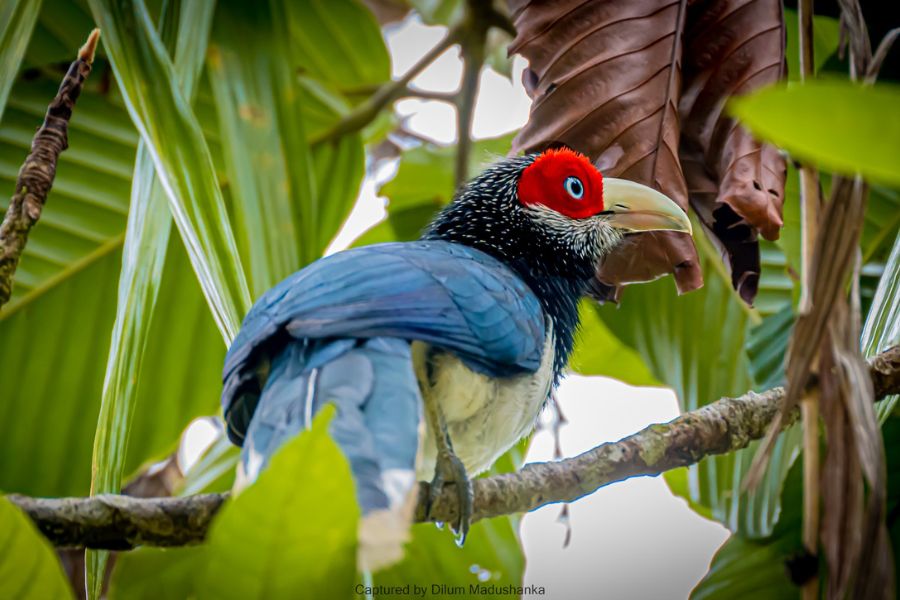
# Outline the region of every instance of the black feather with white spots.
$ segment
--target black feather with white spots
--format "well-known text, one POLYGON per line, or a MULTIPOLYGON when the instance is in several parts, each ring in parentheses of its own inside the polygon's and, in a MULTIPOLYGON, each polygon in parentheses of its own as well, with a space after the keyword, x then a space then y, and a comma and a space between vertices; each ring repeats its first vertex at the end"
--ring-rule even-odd
POLYGON ((551 319, 556 337, 554 372, 558 379, 572 350, 578 325, 578 302, 594 275, 597 262, 619 243, 622 234, 606 223, 606 216, 600 215, 582 219, 573 219, 541 205, 523 206, 518 197, 518 183, 522 172, 536 160, 537 154, 503 160, 490 167, 458 191, 453 201, 436 217, 423 234, 422 239, 439 239, 468 245, 496 257, 518 273, 539 299, 544 311, 551 319))

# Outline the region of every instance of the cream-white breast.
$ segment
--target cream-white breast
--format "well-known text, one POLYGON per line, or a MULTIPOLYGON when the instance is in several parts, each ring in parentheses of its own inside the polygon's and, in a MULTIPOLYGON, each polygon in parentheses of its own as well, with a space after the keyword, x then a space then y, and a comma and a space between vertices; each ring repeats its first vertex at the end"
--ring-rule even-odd
MULTIPOLYGON (((540 367, 536 372, 501 378, 491 377, 471 370, 456 356, 447 352, 431 352, 428 345, 417 341, 412 344, 413 363, 423 397, 438 400, 445 418, 454 452, 464 464, 470 477, 487 469, 504 453, 532 429, 549 394, 553 376, 554 348, 554 335, 548 319, 547 330, 540 367), (431 360, 430 368, 426 368, 426 360, 431 360)), ((430 480, 434 473, 436 450, 433 433, 426 427, 423 451, 417 467, 417 479, 430 480)))

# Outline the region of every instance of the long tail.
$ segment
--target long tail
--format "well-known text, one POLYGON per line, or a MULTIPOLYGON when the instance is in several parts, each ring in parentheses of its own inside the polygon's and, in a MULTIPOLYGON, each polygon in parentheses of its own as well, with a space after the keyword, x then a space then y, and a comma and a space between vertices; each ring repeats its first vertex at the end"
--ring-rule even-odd
POLYGON ((367 340, 345 339, 321 341, 292 341, 272 360, 271 369, 246 433, 235 487, 239 489, 253 481, 284 442, 311 426, 312 419, 325 403, 332 401, 338 412, 330 424, 330 433, 349 460, 363 517, 360 527, 360 568, 375 569, 398 559, 412 519, 415 497, 415 469, 421 435, 421 403, 419 390, 413 370, 409 342, 394 338, 375 338, 367 340))

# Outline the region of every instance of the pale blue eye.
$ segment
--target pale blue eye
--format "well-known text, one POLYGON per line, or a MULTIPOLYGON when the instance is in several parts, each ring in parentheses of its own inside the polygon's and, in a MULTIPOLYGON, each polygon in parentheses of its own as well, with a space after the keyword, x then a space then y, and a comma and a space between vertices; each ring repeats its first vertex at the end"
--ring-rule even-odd
POLYGON ((564 186, 566 191, 573 199, 579 200, 584 196, 584 187, 580 179, 574 176, 570 176, 565 179, 564 186))

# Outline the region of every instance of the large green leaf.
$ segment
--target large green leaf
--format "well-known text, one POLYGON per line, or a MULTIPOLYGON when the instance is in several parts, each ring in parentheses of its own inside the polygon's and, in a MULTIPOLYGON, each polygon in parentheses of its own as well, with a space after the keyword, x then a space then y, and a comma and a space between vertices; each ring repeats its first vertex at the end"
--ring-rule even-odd
POLYGON ((0 497, 0 579, 0 598, 23 600, 65 599, 74 597, 58 559, 49 543, 39 532, 30 519, 5 497, 0 497))
POLYGON ((168 195, 172 212, 202 287, 224 338, 229 342, 236 335, 241 319, 250 307, 250 294, 209 149, 196 116, 179 90, 172 63, 142 1, 128 2, 121 0, 89 0, 94 19, 104 32, 104 42, 128 110, 154 162, 161 185, 168 195))
POLYGON ((255 483, 225 505, 213 522, 207 544, 199 548, 168 550, 142 548, 121 557, 111 583, 110 599, 157 598, 275 599, 304 597, 317 598, 349 598, 354 596, 358 510, 349 464, 328 433, 328 424, 335 410, 329 405, 315 419, 312 427, 284 445, 255 483))
MULTIPOLYGON (((771 536, 761 539, 751 540, 739 535, 733 535, 716 553, 708 573, 691 594, 693 600, 730 600, 734 598, 774 598, 790 600, 800 597, 800 589, 788 578, 788 563, 809 571, 809 565, 801 565, 793 561, 804 554, 802 542, 802 510, 803 496, 802 465, 798 462, 791 469, 784 486, 781 502, 784 509, 771 536)), ((900 419, 892 418, 883 423, 882 432, 887 453, 888 496, 886 510, 892 543, 895 550, 900 542, 900 529, 896 517, 900 502, 900 419)), ((820 574, 825 567, 824 560, 819 563, 820 574)))
MULTIPOLYGON (((138 137, 113 87, 108 89, 109 67, 98 58, 70 124, 70 148, 61 155, 55 185, 51 191, 41 219, 31 235, 15 279, 13 299, 0 314, 0 378, 13 384, 0 387, 0 487, 40 495, 86 495, 90 481, 90 448, 96 426, 104 369, 116 307, 116 288, 138 137), (41 463, 19 460, 20 456, 32 456, 41 463)), ((125 467, 126 473, 172 446, 187 422, 194 416, 215 412, 220 388, 219 375, 224 348, 178 239, 172 241, 137 397, 137 409, 125 467)), ((69 56, 92 28, 90 16, 76 3, 47 0, 26 55, 38 71, 15 83, 0 128, 0 182, 9 190, 28 150, 32 135, 56 89, 61 73, 36 67, 34 56, 69 56), (72 28, 60 27, 57 19, 64 17, 72 28)), ((208 93, 197 99, 198 112, 207 123, 210 116, 208 93)))
MULTIPOLYGON (((138 138, 112 82, 110 89, 108 67, 99 58, 70 125, 70 148, 61 155, 57 178, 38 226, 34 229, 17 273, 12 301, 0 313, 0 379, 16 383, 0 388, 0 487, 40 495, 83 495, 88 492, 91 447, 103 381, 103 358, 107 353, 116 305, 116 284, 126 226, 129 193, 138 138), (46 465, 39 471, 20 456, 35 456, 46 465)), ((190 418, 217 412, 223 347, 178 236, 170 244, 158 302, 138 386, 125 472, 132 471, 146 461, 170 450, 190 418)), ((10 189, 61 74, 42 68, 14 85, 0 129, 0 182, 10 189)), ((335 145, 324 145, 313 153, 317 180, 337 179, 320 197, 331 204, 331 225, 322 225, 318 254, 337 229, 362 177, 364 156, 358 139, 352 136, 335 145)), ((92 26, 90 16, 76 3, 47 0, 26 56, 34 68, 39 57, 67 57, 72 37, 80 44, 92 26), (56 17, 67 18, 75 30, 59 27, 56 17)), ((218 140, 215 108, 207 88, 200 87, 194 109, 217 160, 218 140)))
MULTIPOLYGON (((154 166, 142 141, 138 150, 132 184, 131 205, 125 239, 118 293, 117 308, 103 389, 99 421, 95 439, 92 493, 117 493, 121 488, 127 440, 143 355, 162 277, 169 237, 171 219, 164 193, 154 175, 154 166)), ((180 5, 185 9, 179 16, 169 10, 161 27, 169 36, 170 47, 175 47, 176 36, 179 42, 177 68, 185 94, 190 97, 205 56, 206 41, 213 8, 212 2, 191 2, 180 5)))
POLYGON ((157 600, 161 599, 178 600, 197 597, 197 574, 205 568, 206 546, 193 547, 168 549, 145 547, 119 555, 110 582, 108 596, 109 600, 157 600))
POLYGON ((304 0, 299 2, 279 2, 292 45, 291 50, 293 60, 302 65, 304 74, 319 81, 332 84, 342 89, 356 89, 380 84, 390 79, 390 59, 377 22, 371 12, 358 0, 347 0, 340 2, 329 2, 325 0, 304 0))
POLYGON ((287 89, 280 89, 286 78, 278 71, 290 68, 273 43, 273 20, 265 4, 261 7, 235 2, 222 4, 217 12, 209 70, 224 146, 226 168, 236 205, 233 218, 239 247, 250 269, 251 288, 254 296, 258 296, 300 265, 298 246, 298 212, 315 194, 308 147, 303 129, 287 130, 279 121, 279 103, 298 94, 289 79, 287 89), (297 170, 303 174, 303 189, 293 189, 288 178, 288 162, 285 157, 283 138, 295 137, 301 151, 291 159, 299 163, 297 170))
POLYGON ((579 374, 588 376, 592 375, 611 376, 633 386, 659 386, 659 382, 650 371, 643 359, 635 350, 621 342, 609 329, 603 320, 599 318, 597 307, 588 301, 583 301, 580 307, 581 325, 573 353, 569 361, 569 368, 579 374))
POLYGON ((719 548, 706 575, 693 590, 691 596, 692 600, 732 600, 736 598, 762 597, 780 600, 793 600, 799 597, 799 589, 790 581, 786 569, 786 560, 798 554, 803 548, 800 533, 802 518, 802 469, 799 461, 790 471, 785 483, 781 503, 785 508, 772 534, 766 538, 753 540, 739 535, 733 535, 719 548))
POLYGON ((0 118, 2 118, 8 96, 23 58, 38 17, 42 0, 7 0, 0 7, 0 71, 3 75, 0 79, 0 118))
MULTIPOLYGON (((0 389, 0 487, 34 495, 87 495, 90 482, 91 452, 103 380, 103 356, 107 355, 116 302, 116 279, 119 273, 120 253, 116 250, 93 262, 0 321, 0 378, 14 383, 0 389)), ((129 472, 172 446, 183 428, 192 418, 217 411, 224 348, 178 238, 171 240, 168 259, 138 388, 125 472, 129 472)))
POLYGON ((317 598, 352 598, 356 567, 357 526, 359 513, 349 464, 328 433, 328 424, 334 412, 333 406, 326 406, 315 419, 312 428, 286 443, 276 454, 258 480, 223 508, 211 527, 206 568, 198 576, 202 582, 199 597, 249 600, 257 598, 271 599, 304 597, 317 598))
MULTIPOLYGON (((91 494, 117 493, 121 490, 127 447, 142 362, 162 277, 172 221, 165 194, 155 176, 154 165, 142 141, 138 148, 132 185, 131 202, 123 252, 116 313, 104 381, 99 418, 94 443, 91 494)), ((210 0, 168 4, 161 20, 160 29, 170 51, 174 51, 176 71, 183 92, 187 98, 192 98, 195 85, 203 64, 214 2, 210 0)), ((88 593, 91 598, 99 598, 109 552, 88 550, 85 555, 88 593)))
POLYGON ((847 174, 859 173, 873 181, 900 186, 900 171, 895 160, 900 153, 900 90, 897 86, 881 84, 866 87, 839 80, 815 80, 800 85, 774 86, 730 101, 731 111, 757 135, 786 149, 798 158, 807 160, 824 169, 847 174))

